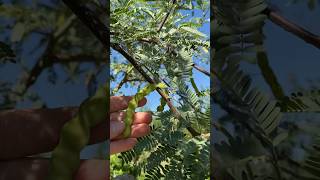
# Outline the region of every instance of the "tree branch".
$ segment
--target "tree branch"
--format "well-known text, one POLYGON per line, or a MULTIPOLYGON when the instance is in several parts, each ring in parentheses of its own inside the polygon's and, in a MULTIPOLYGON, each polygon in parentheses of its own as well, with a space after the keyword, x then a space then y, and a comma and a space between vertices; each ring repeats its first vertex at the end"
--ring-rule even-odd
POLYGON ((210 77, 210 73, 203 68, 195 64, 191 65, 197 70, 206 75, 210 77))
MULTIPOLYGON (((95 12, 88 7, 88 5, 81 4, 81 0, 80 2, 76 0, 63 0, 63 1, 73 12, 91 31, 104 46, 107 50, 109 47, 109 38, 110 36, 109 31, 109 27, 107 27, 108 22, 102 22, 99 18, 97 12, 95 12)), ((94 9, 97 10, 99 9, 94 9)))
POLYGON ((56 41, 60 39, 64 33, 66 33, 71 26, 72 26, 76 19, 76 16, 75 15, 71 15, 66 21, 66 23, 53 34, 54 38, 56 41))
MULTIPOLYGON (((150 77, 141 67, 131 55, 118 44, 112 43, 111 42, 111 47, 118 52, 124 56, 134 67, 146 80, 147 81, 152 84, 157 84, 157 82, 150 77)), ((163 91, 159 88, 157 88, 157 91, 165 100, 170 109, 173 113, 176 118, 181 119, 182 117, 178 110, 174 107, 171 101, 163 91)), ((191 127, 187 127, 188 131, 190 132, 192 136, 198 136, 201 134, 195 130, 191 127)))
POLYGON ((160 32, 162 28, 167 20, 173 9, 176 2, 176 0, 172 0, 172 7, 171 5, 170 9, 165 16, 159 25, 158 28, 157 32, 160 32))
POLYGON ((264 13, 267 15, 272 22, 278 25, 287 31, 290 32, 304 40, 306 42, 320 49, 320 36, 316 35, 297 25, 292 22, 291 22, 275 12, 275 11, 269 8, 267 9, 266 9, 264 13))
MULTIPOLYGON (((41 74, 45 67, 49 66, 51 62, 50 61, 51 52, 55 43, 56 42, 61 38, 62 34, 64 34, 73 24, 75 20, 75 16, 71 15, 68 19, 64 25, 51 35, 49 35, 48 44, 45 50, 45 51, 31 70, 26 76, 21 77, 18 86, 23 88, 19 89, 14 89, 13 92, 19 94, 23 94, 27 91, 29 87, 35 83, 39 75, 41 74)), ((15 101, 14 98, 13 101, 15 101)))
POLYGON ((123 78, 117 86, 113 91, 113 95, 114 94, 120 90, 125 83, 130 82, 136 81, 140 81, 142 80, 138 78, 130 79, 128 77, 128 73, 125 73, 125 74, 123 78))
MULTIPOLYGON (((160 42, 156 39, 152 39, 142 38, 137 41, 148 43, 160 44, 160 42)), ((203 68, 195 64, 192 65, 192 66, 199 71, 206 75, 210 77, 210 73, 203 68)))
POLYGON ((269 86, 275 98, 279 100, 283 99, 285 96, 285 94, 282 88, 280 83, 278 82, 277 77, 269 64, 269 61, 266 52, 257 52, 257 57, 259 69, 260 69, 264 79, 269 86))

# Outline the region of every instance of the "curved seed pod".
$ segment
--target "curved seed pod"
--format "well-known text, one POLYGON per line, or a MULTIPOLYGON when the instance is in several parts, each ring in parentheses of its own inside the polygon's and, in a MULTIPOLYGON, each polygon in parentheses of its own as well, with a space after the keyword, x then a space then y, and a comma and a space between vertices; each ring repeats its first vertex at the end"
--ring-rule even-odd
POLYGON ((162 96, 160 99, 160 104, 157 108, 157 112, 162 112, 163 111, 166 104, 166 102, 164 98, 162 96))
POLYGON ((131 126, 133 121, 133 117, 135 112, 135 110, 138 106, 138 102, 144 98, 146 96, 157 88, 164 88, 167 86, 163 83, 160 83, 156 85, 154 84, 149 84, 139 91, 129 102, 128 107, 126 111, 126 114, 124 122, 125 124, 125 130, 124 130, 122 135, 126 138, 130 136, 131 134, 131 126))
POLYGON ((66 123, 61 130, 59 143, 54 150, 52 154, 49 171, 48 180, 69 180, 73 179, 73 176, 79 166, 80 162, 80 151, 88 144, 90 132, 90 129, 106 119, 107 111, 109 103, 109 97, 107 97, 105 93, 101 93, 101 91, 97 91, 96 95, 86 100, 80 105, 78 113, 75 117, 66 123))

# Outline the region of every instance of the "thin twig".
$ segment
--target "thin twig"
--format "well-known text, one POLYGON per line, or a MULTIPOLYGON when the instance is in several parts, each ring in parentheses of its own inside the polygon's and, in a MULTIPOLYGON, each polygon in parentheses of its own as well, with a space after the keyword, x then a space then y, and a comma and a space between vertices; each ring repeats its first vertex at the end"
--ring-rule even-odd
POLYGON ((210 77, 210 73, 203 68, 195 64, 192 65, 192 66, 199 71, 206 75, 210 77))
POLYGON ((138 78, 130 79, 128 78, 128 74, 126 74, 122 80, 120 82, 115 89, 114 88, 113 94, 117 93, 122 87, 123 85, 129 82, 140 81, 142 80, 138 78))
POLYGON ((19 85, 20 86, 24 88, 18 90, 20 91, 15 93, 21 94, 24 94, 28 89, 30 86, 34 84, 37 79, 44 69, 46 67, 51 63, 51 57, 50 59, 52 49, 54 45, 61 37, 73 24, 75 20, 75 16, 71 15, 67 20, 65 24, 55 32, 51 35, 49 36, 48 43, 47 47, 45 51, 31 70, 30 73, 29 72, 27 76, 21 78, 19 85))
POLYGON ((77 17, 75 15, 71 15, 66 21, 66 23, 54 33, 54 38, 56 41, 62 37, 60 36, 63 36, 68 29, 72 26, 75 21, 77 17))
POLYGON ((278 25, 287 31, 290 32, 304 40, 306 42, 311 44, 320 49, 320 36, 316 35, 312 33, 300 26, 294 23, 283 17, 277 13, 273 10, 269 8, 267 9, 266 9, 264 13, 267 15, 272 22, 278 25))
MULTIPOLYGON (((137 41, 139 41, 147 43, 151 43, 160 44, 160 42, 156 39, 152 39, 142 38, 137 41)), ((195 64, 192 65, 192 66, 199 71, 206 75, 210 77, 210 73, 203 68, 195 64)))
POLYGON ((81 0, 80 2, 76 0, 63 0, 63 1, 73 12, 91 31, 96 37, 105 47, 107 50, 109 47, 109 38, 110 36, 109 31, 109 27, 106 26, 105 23, 100 20, 98 16, 97 12, 94 12, 91 10, 85 5, 81 4, 81 0))
POLYGON ((269 86, 275 98, 279 100, 283 99, 285 96, 285 94, 280 83, 278 81, 277 77, 274 72, 272 68, 269 64, 269 61, 266 52, 258 52, 257 54, 258 66, 260 69, 264 79, 269 86))
POLYGON ((172 0, 172 7, 171 5, 170 9, 165 16, 159 25, 157 32, 160 32, 168 18, 172 11, 176 2, 176 0, 172 0))

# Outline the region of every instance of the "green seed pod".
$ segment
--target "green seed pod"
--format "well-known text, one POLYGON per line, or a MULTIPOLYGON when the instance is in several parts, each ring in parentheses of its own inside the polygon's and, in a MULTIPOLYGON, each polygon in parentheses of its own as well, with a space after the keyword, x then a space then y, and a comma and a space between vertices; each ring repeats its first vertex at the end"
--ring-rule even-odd
POLYGON ((106 95, 106 88, 102 88, 97 91, 96 95, 86 100, 80 105, 78 113, 75 117, 66 123, 62 128, 59 143, 52 153, 52 156, 49 169, 48 180, 69 180, 73 179, 73 176, 80 164, 80 151, 88 144, 90 132, 91 128, 102 122, 106 119, 107 111, 109 103, 109 99, 106 95), (103 89, 104 93, 100 90, 103 89))
POLYGON ((166 104, 166 102, 164 98, 162 96, 160 99, 160 104, 157 108, 157 112, 162 112, 163 111, 166 104))
POLYGON ((133 117, 135 112, 135 110, 138 106, 138 102, 157 88, 164 88, 167 86, 163 83, 160 83, 156 85, 154 84, 150 84, 146 86, 137 93, 129 102, 128 107, 126 111, 126 114, 124 122, 125 124, 125 129, 123 132, 123 136, 124 138, 128 138, 131 134, 131 126, 133 121, 133 117))

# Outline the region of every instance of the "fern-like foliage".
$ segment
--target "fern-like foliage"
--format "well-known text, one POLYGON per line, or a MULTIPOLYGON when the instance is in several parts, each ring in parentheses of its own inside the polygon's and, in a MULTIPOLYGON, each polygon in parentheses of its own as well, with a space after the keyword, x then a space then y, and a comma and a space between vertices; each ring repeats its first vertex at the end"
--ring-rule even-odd
MULTIPOLYGON (((196 29, 203 25, 205 18, 196 18, 193 20, 186 20, 190 17, 181 13, 180 10, 192 10, 197 3, 197 9, 201 10, 207 8, 208 2, 198 1, 196 3, 190 0, 184 1, 178 1, 174 4, 170 1, 156 1, 152 2, 144 1, 135 1, 113 0, 111 3, 111 23, 110 25, 112 34, 110 42, 120 44, 138 61, 138 63, 151 77, 159 81, 166 80, 169 84, 174 83, 179 80, 188 81, 192 75, 192 70, 195 58, 198 60, 206 58, 204 61, 208 61, 204 54, 208 54, 209 42, 206 36, 196 29), (159 32, 158 25, 171 8, 174 9, 159 32)), ((129 77, 134 80, 137 73, 133 71, 129 77)), ((115 73, 115 76, 121 77, 123 75, 115 73)), ((114 70, 119 72, 118 68, 114 70)))
POLYGON ((274 179, 274 173, 275 175, 271 162, 270 164, 270 159, 264 156, 260 156, 256 157, 248 157, 239 161, 234 165, 240 168, 232 168, 228 169, 228 171, 232 178, 236 179, 237 180, 245 180, 270 179, 274 179))
POLYGON ((3 62, 9 61, 14 62, 13 57, 14 59, 15 55, 12 49, 6 44, 0 41, 0 63, 5 63, 3 62))
MULTIPOLYGON (((190 179, 202 177, 209 177, 209 141, 208 136, 190 137, 187 134, 185 127, 188 123, 183 123, 172 117, 172 112, 168 111, 164 111, 157 114, 154 120, 153 130, 152 130, 150 135, 138 139, 138 143, 133 150, 121 153, 120 158, 125 164, 134 164, 134 171, 136 176, 145 179, 172 179, 173 176, 176 179, 190 179), (201 167, 201 171, 199 171, 199 167, 201 167)), ((209 115, 203 112, 202 117, 209 119, 209 115)), ((189 118, 193 118, 190 115, 189 118)))
POLYGON ((315 140, 312 151, 311 149, 309 155, 304 164, 303 163, 303 168, 312 174, 312 179, 317 180, 319 180, 320 178, 320 137, 318 136, 315 140))
MULTIPOLYGON (((264 53, 263 42, 264 36, 262 30, 264 23, 267 16, 262 13, 268 7, 264 0, 241 0, 239 1, 231 0, 215 1, 214 7, 216 11, 215 17, 216 19, 215 23, 216 27, 213 34, 215 50, 212 62, 219 87, 213 94, 213 100, 217 103, 233 117, 235 124, 240 123, 241 127, 246 129, 247 136, 240 138, 245 138, 249 139, 254 136, 253 142, 258 141, 266 155, 265 159, 255 155, 255 157, 249 154, 241 154, 241 160, 231 158, 230 162, 231 166, 224 166, 223 168, 229 179, 250 179, 281 178, 281 174, 277 155, 276 146, 280 143, 287 137, 287 133, 282 131, 279 126, 282 115, 281 110, 277 105, 277 101, 273 100, 264 93, 255 88, 251 87, 251 78, 240 69, 240 62, 258 63, 259 59, 259 54, 264 53), (256 163, 260 165, 256 167, 272 167, 274 173, 264 174, 259 172, 260 170, 251 165, 256 163)), ((229 141, 234 138, 229 134, 227 136, 229 141)), ((243 143, 241 139, 238 144, 243 143)))
POLYGON ((292 93, 291 97, 286 97, 281 101, 279 103, 282 109, 282 111, 289 112, 320 112, 320 90, 311 90, 313 91, 309 91, 294 93, 292 93))
POLYGON ((263 49, 262 43, 264 38, 262 31, 264 20, 268 17, 261 13, 266 9, 267 5, 264 0, 238 0, 240 1, 232 0, 218 0, 220 1, 215 1, 214 8, 216 12, 216 19, 214 27, 214 31, 213 35, 215 46, 215 52, 213 64, 213 67, 218 70, 222 69, 226 63, 239 63, 240 61, 244 61, 252 63, 256 63, 256 57, 251 55, 258 51, 262 51, 263 49))
POLYGON ((200 98, 187 86, 183 83, 177 83, 179 91, 177 94, 181 97, 182 105, 178 109, 183 118, 179 119, 175 118, 170 110, 156 113, 153 120, 153 124, 151 134, 147 136, 138 139, 137 145, 131 150, 120 154, 119 156, 123 164, 130 164, 134 165, 130 173, 141 179, 172 179, 173 176, 176 179, 190 179, 202 177, 209 177, 209 138, 210 106, 204 100, 200 98), (193 137, 186 131, 186 127, 190 126, 190 125, 198 130, 203 134, 198 137, 193 137), (200 172, 198 167, 202 167, 200 172))
MULTIPOLYGON (((273 146, 272 140, 271 140, 274 135, 274 133, 277 129, 283 113, 280 112, 280 108, 276 106, 277 102, 269 98, 266 95, 255 88, 251 88, 251 81, 249 76, 244 74, 240 69, 238 65, 230 65, 220 74, 221 78, 221 87, 222 89, 230 99, 228 102, 221 102, 226 107, 224 108, 229 110, 231 114, 238 115, 242 115, 241 121, 264 143, 268 146, 273 146)), ((221 101, 221 99, 215 99, 221 101)))
POLYGON ((215 157, 213 174, 216 179, 235 179, 239 180, 268 179, 319 179, 319 142, 317 141, 307 160, 301 166, 299 162, 291 159, 296 143, 297 134, 303 135, 289 118, 282 118, 284 113, 291 112, 319 112, 320 99, 318 90, 295 93, 290 97, 286 97, 268 61, 267 55, 263 47, 264 36, 262 31, 266 17, 264 13, 268 5, 265 0, 218 0, 213 3, 214 19, 214 30, 213 34, 214 48, 212 59, 213 66, 212 70, 215 80, 215 87, 212 92, 213 100, 228 114, 214 121, 216 132, 223 137, 221 141, 213 144, 214 150, 217 157, 215 157), (271 87, 274 96, 270 97, 251 86, 251 78, 241 68, 243 64, 248 62, 253 64, 257 63, 267 84, 271 87))

